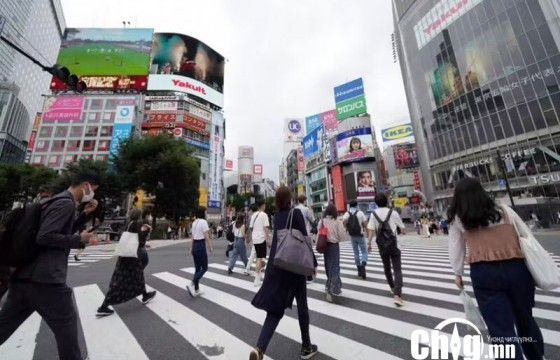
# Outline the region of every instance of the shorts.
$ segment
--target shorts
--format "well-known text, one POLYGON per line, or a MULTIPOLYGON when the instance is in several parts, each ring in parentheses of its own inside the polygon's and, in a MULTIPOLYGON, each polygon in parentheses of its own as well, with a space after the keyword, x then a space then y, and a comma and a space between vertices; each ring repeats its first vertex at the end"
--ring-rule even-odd
POLYGON ((266 258, 267 254, 267 246, 266 242, 265 242, 258 244, 254 244, 254 246, 256 253, 256 257, 260 259, 262 259, 266 258))

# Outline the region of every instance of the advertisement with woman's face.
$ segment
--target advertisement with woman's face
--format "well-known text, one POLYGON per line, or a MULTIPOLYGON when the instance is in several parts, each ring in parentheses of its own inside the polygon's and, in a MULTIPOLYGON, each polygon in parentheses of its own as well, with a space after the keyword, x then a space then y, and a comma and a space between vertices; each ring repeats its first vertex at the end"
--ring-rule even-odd
POLYGON ((371 130, 371 128, 358 128, 337 134, 337 153, 339 162, 352 161, 358 160, 369 157, 374 157, 373 146, 373 140, 371 130))
POLYGON ((364 171, 360 171, 356 172, 356 178, 357 198, 359 199, 374 198, 376 193, 374 177, 374 172, 371 170, 366 170, 364 171))

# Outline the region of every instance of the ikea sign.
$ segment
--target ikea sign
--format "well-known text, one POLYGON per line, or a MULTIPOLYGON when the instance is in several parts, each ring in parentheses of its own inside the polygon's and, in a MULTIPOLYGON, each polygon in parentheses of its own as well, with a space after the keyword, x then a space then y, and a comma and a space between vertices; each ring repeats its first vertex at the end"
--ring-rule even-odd
POLYGON ((413 136, 414 134, 413 128, 411 123, 407 124, 401 125, 381 130, 383 142, 387 142, 404 138, 413 136))

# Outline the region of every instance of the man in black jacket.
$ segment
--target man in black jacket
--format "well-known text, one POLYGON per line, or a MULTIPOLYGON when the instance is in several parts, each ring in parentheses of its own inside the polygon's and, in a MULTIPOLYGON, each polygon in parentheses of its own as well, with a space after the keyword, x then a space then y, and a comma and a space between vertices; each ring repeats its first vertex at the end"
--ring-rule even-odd
POLYGON ((71 248, 82 248, 89 243, 93 229, 86 230, 75 236, 76 231, 87 222, 88 217, 97 207, 97 201, 93 199, 95 190, 99 187, 99 175, 91 170, 74 174, 70 188, 54 197, 43 207, 41 215, 42 219, 36 242, 42 249, 32 263, 16 270, 13 274, 6 302, 0 313, 0 346, 11 336, 26 319, 36 311, 41 315, 53 332, 56 339, 60 360, 82 360, 78 339, 78 331, 77 314, 73 299, 72 289, 66 285, 69 252, 71 248), (80 216, 76 218, 76 207, 81 203, 88 203, 80 216))

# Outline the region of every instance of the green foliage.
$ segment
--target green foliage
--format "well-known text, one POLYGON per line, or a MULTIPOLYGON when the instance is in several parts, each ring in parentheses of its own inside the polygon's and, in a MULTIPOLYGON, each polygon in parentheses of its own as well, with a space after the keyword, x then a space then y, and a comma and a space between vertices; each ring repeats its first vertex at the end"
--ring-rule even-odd
POLYGON ((50 190, 49 186, 58 176, 57 172, 49 168, 42 166, 32 166, 26 163, 10 164, 2 163, 0 166, 0 210, 4 210, 9 209, 14 201, 20 201, 27 202, 28 198, 35 198, 41 190, 50 190))

